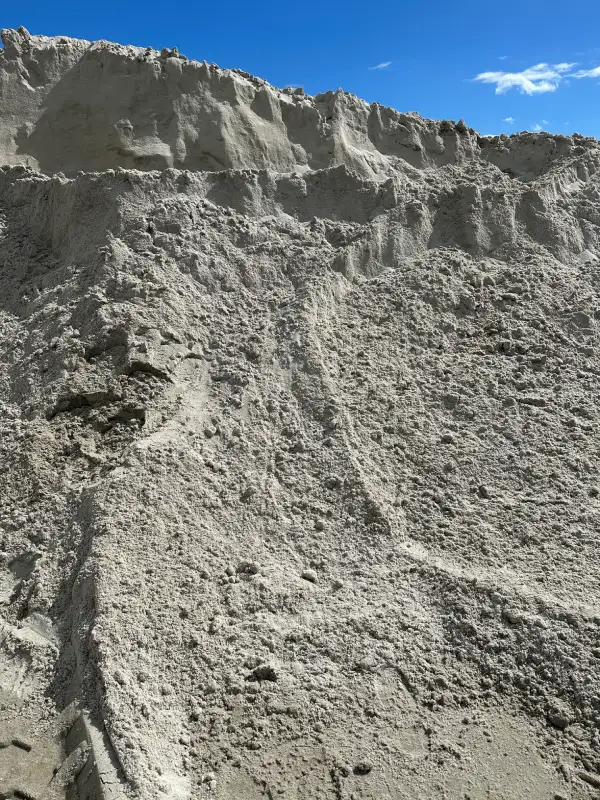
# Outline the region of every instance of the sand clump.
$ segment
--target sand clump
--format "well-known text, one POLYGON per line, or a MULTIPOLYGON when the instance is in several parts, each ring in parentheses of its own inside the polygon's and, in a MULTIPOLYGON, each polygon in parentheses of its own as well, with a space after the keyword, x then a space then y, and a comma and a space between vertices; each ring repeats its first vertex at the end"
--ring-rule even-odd
POLYGON ((14 796, 335 800, 390 798, 592 798, 600 785, 598 478, 600 147, 593 139, 536 134, 483 138, 462 123, 436 122, 367 103, 341 91, 310 97, 297 90, 279 90, 243 72, 193 62, 176 53, 4 31, 0 70, 0 464, 0 795, 14 796))

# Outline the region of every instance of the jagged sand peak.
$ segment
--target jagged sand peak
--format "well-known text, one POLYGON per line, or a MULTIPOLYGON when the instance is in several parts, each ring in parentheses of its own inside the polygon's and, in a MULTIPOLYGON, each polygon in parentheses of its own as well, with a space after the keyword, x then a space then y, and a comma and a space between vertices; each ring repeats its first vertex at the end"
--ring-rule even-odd
POLYGON ((26 163, 45 172, 95 171, 119 167, 148 170, 172 167, 197 171, 250 168, 300 172, 343 164, 366 177, 386 177, 408 165, 419 169, 488 158, 507 162, 506 170, 514 163, 516 175, 537 175, 547 167, 547 160, 580 147, 597 148, 595 141, 575 141, 570 137, 531 135, 487 141, 461 122, 425 120, 415 113, 405 114, 375 103, 371 104, 340 90, 310 97, 301 90, 282 90, 239 70, 222 70, 214 65, 192 61, 170 49, 158 51, 100 41, 92 42, 61 37, 30 36, 26 31, 3 30, 4 51, 0 63, 0 161, 11 164, 26 163))

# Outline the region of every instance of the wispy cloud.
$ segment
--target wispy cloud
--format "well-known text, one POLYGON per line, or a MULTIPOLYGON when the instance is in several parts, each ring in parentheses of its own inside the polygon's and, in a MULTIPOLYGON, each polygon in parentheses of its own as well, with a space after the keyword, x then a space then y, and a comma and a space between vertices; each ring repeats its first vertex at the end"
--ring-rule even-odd
POLYGON ((585 78, 600 78, 600 66, 594 68, 586 70, 579 70, 570 76, 578 79, 585 78))
POLYGON ((504 55, 498 57, 499 60, 503 61, 508 59, 508 56, 504 55))
POLYGON ((514 87, 522 94, 530 95, 555 91, 564 77, 577 64, 573 63, 562 62, 552 65, 545 63, 540 63, 520 72, 489 71, 478 74, 473 80, 484 83, 496 85, 495 94, 504 94, 514 87))
POLYGON ((537 124, 533 125, 532 130, 535 132, 540 132, 542 131, 542 127, 539 123, 535 123, 537 124))
POLYGON ((375 66, 371 67, 368 68, 371 70, 386 70, 391 66, 392 62, 393 61, 384 61, 386 62, 382 62, 375 66))
POLYGON ((511 116, 505 117, 502 121, 509 124, 513 124, 516 120, 511 116))

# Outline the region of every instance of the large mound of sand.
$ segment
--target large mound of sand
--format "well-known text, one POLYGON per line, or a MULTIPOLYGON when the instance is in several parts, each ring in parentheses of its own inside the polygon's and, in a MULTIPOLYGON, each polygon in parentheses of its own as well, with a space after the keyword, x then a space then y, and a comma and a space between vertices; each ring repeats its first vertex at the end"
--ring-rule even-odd
POLYGON ((216 798, 220 800, 395 800, 399 798, 587 798, 600 788, 599 417, 600 145, 593 139, 535 134, 483 139, 464 124, 423 120, 338 92, 313 97, 273 87, 247 74, 189 61, 177 54, 28 34, 4 30, 0 72, 0 276, 0 796, 46 798, 216 798))

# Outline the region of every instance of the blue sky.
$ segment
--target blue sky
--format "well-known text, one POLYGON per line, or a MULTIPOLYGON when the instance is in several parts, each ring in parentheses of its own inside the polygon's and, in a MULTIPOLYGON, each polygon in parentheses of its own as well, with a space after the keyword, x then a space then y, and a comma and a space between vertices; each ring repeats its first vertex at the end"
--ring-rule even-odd
POLYGON ((484 134, 540 128, 554 132, 578 132, 600 138, 600 68, 600 24, 600 1, 579 0, 572 8, 561 0, 504 0, 498 3, 469 0, 447 0, 358 2, 351 0, 293 3, 272 0, 212 2, 136 0, 104 0, 100 3, 65 0, 3 0, 0 9, 0 27, 24 26, 34 33, 102 39, 158 48, 176 46, 189 57, 247 70, 279 86, 300 85, 311 94, 341 87, 369 100, 435 118, 461 118, 484 134))

